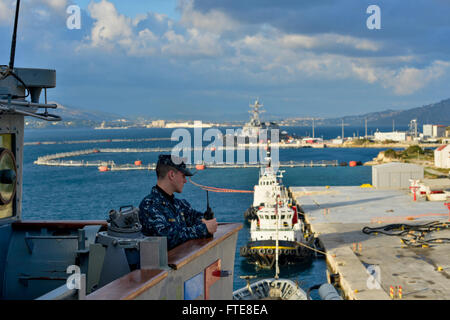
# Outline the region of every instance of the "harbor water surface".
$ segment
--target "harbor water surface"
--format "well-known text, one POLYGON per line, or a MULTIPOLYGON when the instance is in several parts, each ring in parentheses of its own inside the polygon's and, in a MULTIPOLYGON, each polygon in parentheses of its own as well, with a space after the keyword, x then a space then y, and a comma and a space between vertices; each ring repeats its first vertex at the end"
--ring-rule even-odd
MULTIPOLYGON (((138 206, 143 197, 149 193, 156 180, 154 171, 140 170, 100 172, 94 167, 55 167, 39 166, 32 163, 40 156, 63 152, 99 148, 136 148, 169 147, 174 146, 177 142, 164 140, 139 142, 135 141, 92 143, 78 143, 26 145, 24 150, 23 219, 52 220, 90 220, 107 219, 109 210, 128 205, 138 206)), ((344 186, 371 183, 371 167, 360 166, 356 167, 309 167, 285 168, 283 183, 287 186, 344 186)), ((167 138, 171 136, 172 129, 154 129, 105 130, 83 129, 25 129, 25 143, 51 141, 55 142, 97 139, 136 139, 162 137, 167 138)), ((323 149, 304 148, 300 149, 279 149, 280 161, 338 160, 339 162, 360 161, 365 162, 371 160, 383 149, 362 148, 327 148, 323 149)), ((253 190, 253 186, 258 182, 258 168, 240 168, 238 169, 208 169, 197 172, 192 178, 194 182, 209 186, 242 190, 253 190)), ((218 222, 244 222, 243 213, 252 203, 253 197, 252 193, 209 193, 210 205, 218 222)), ((326 282, 326 261, 319 258, 301 266, 282 267, 280 277, 287 277, 298 281, 299 285, 305 290, 314 285, 326 282)), ((239 248, 247 243, 249 236, 249 226, 245 226, 239 233, 233 274, 235 290, 245 285, 245 281, 240 279, 240 275, 256 275, 260 277, 270 277, 274 275, 274 270, 257 270, 239 256, 239 248)), ((118 164, 132 163, 136 160, 141 160, 143 164, 157 161, 158 153, 102 153, 73 158, 76 160, 112 160, 118 164)), ((182 194, 176 196, 187 200, 196 209, 203 212, 206 208, 206 192, 188 182, 185 186, 182 194)), ((334 133, 340 133, 340 127, 321 131, 325 138, 331 138, 334 133)), ((305 128, 300 128, 298 134, 304 134, 305 128)), ((295 128, 288 128, 288 132, 295 131, 295 128)), ((317 294, 313 292, 312 297, 317 298, 317 294)))

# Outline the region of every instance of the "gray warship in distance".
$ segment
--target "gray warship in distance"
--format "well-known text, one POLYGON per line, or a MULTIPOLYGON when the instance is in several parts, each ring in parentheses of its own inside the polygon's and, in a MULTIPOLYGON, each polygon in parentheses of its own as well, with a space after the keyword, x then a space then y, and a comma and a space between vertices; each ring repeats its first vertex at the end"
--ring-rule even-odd
POLYGON ((273 121, 261 121, 260 116, 261 113, 266 112, 262 109, 263 105, 259 103, 259 99, 256 99, 254 104, 250 104, 250 111, 248 111, 251 115, 250 120, 243 125, 244 126, 232 134, 225 134, 223 137, 223 145, 230 145, 231 142, 236 147, 251 144, 266 143, 268 139, 275 136, 280 140, 288 140, 290 137, 286 131, 280 131, 279 125, 273 121), (272 131, 276 131, 275 135, 272 135, 272 131))
POLYGON ((119 212, 111 210, 108 220, 85 221, 61 220, 56 221, 38 220, 22 220, 22 194, 24 139, 24 116, 30 116, 49 121, 57 121, 61 118, 48 112, 57 106, 47 103, 47 89, 56 87, 56 70, 18 68, 14 67, 15 43, 20 4, 17 0, 10 64, 0 67, 0 300, 21 300, 106 299, 110 300, 129 299, 233 299, 233 271, 237 237, 242 225, 235 223, 220 223, 214 237, 189 241, 167 252, 165 237, 147 237, 142 234, 136 208, 130 206, 120 208, 119 212), (40 103, 42 90, 45 94, 45 101, 40 103))

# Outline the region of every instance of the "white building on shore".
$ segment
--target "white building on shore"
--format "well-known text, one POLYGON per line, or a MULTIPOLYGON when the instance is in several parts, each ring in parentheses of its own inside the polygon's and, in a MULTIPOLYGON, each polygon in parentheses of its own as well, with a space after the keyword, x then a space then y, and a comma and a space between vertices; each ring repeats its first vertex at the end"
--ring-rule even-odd
POLYGON ((430 137, 434 138, 441 137, 445 137, 446 133, 446 128, 444 125, 440 125, 424 124, 423 127, 423 133, 424 137, 430 137))
POLYGON ((438 148, 434 151, 434 155, 435 167, 442 168, 450 168, 450 144, 446 145, 444 145, 438 148))
POLYGON ((214 124, 212 123, 204 123, 201 121, 189 121, 185 122, 166 122, 165 127, 166 128, 210 128, 214 126, 214 124))
POLYGON ((401 142, 402 141, 406 141, 406 132, 400 132, 394 131, 396 132, 375 132, 374 135, 374 139, 380 141, 389 140, 401 142))

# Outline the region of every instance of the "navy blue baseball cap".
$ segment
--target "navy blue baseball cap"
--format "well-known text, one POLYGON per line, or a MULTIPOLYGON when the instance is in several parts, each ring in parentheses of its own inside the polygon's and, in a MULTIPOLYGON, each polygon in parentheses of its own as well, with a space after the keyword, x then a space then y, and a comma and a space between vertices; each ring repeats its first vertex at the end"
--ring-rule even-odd
POLYGON ((170 166, 182 172, 186 176, 193 176, 193 175, 186 167, 186 165, 184 161, 187 159, 183 158, 182 158, 168 154, 163 154, 159 155, 157 166, 161 164, 170 166))

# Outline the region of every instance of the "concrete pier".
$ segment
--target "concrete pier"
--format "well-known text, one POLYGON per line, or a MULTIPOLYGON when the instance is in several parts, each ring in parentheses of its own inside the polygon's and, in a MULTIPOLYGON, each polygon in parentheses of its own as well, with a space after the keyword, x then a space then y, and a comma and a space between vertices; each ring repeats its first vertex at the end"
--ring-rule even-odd
MULTIPOLYGON (((415 247, 406 245, 400 241, 402 237, 385 235, 380 233, 366 234, 361 231, 365 227, 379 227, 395 223, 418 225, 433 221, 447 222, 450 227, 449 210, 443 202, 426 201, 420 197, 416 202, 409 190, 381 190, 353 186, 349 187, 291 187, 290 190, 305 212, 305 218, 311 229, 319 239, 327 253, 326 258, 331 273, 336 275, 346 299, 366 300, 406 299, 410 300, 437 299, 450 299, 450 243, 443 242, 415 247)), ((450 238, 450 228, 444 228, 426 235, 424 239, 437 238, 450 238)))

